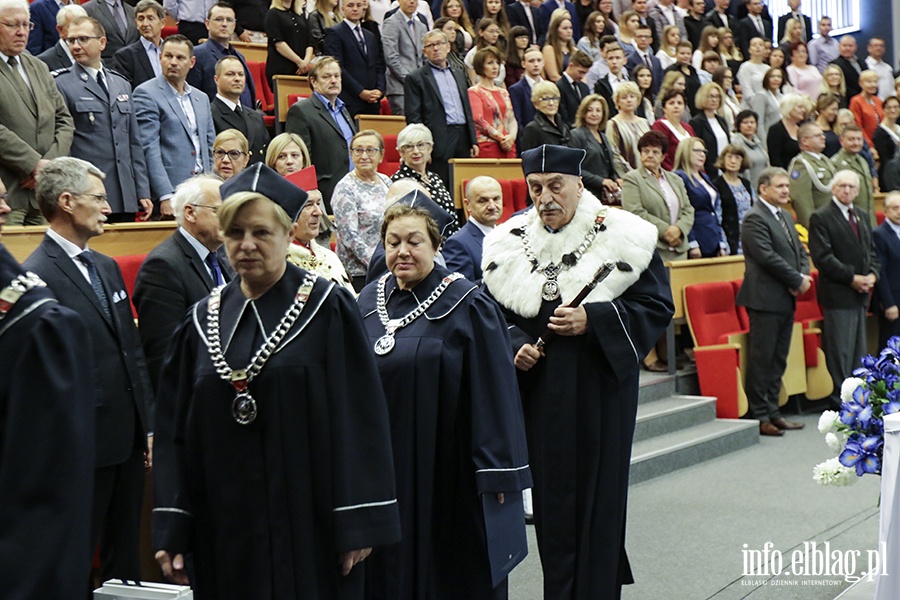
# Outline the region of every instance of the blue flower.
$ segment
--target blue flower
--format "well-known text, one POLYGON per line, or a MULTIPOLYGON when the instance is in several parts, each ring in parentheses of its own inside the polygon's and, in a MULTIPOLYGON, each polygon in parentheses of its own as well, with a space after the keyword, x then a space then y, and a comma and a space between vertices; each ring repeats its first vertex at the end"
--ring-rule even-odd
POLYGON ((894 336, 888 340, 886 349, 888 349, 893 352, 894 355, 900 357, 900 336, 894 336))
POLYGON ((842 403, 841 407, 840 418, 841 422, 850 427, 866 429, 872 417, 872 408, 868 401, 870 391, 860 386, 854 390, 850 401, 842 403))
POLYGON ((900 390, 896 389, 893 389, 887 393, 887 402, 882 407, 884 414, 891 414, 900 412, 900 390))
POLYGON ((858 477, 866 473, 880 473, 880 460, 878 453, 883 443, 883 439, 879 436, 872 436, 864 437, 856 435, 848 439, 845 449, 841 454, 839 458, 842 465, 849 467, 855 467, 858 477))

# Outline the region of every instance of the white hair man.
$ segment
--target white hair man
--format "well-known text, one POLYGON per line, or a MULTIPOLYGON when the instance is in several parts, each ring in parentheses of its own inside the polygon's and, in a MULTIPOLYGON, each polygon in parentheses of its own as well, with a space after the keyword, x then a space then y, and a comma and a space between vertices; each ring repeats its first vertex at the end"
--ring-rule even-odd
POLYGON ((618 597, 621 585, 631 578, 623 544, 629 463, 637 401, 640 361, 664 332, 674 312, 667 275, 656 249, 657 229, 631 213, 608 209, 584 187, 580 176, 584 150, 546 145, 522 153, 522 166, 535 207, 499 225, 484 240, 482 264, 487 289, 506 312, 525 413, 534 482, 535 524, 541 548, 554 548, 554 552, 542 552, 545 597, 583 600, 618 597), (610 259, 617 267, 575 307, 568 306, 610 259), (543 338, 547 329, 554 336, 549 341, 543 338), (602 485, 604 494, 593 494, 602 485), (572 433, 560 438, 558 431, 572 433))
POLYGON ((852 374, 861 357, 867 354, 866 335, 866 313, 870 294, 876 281, 879 268, 873 245, 873 239, 869 216, 862 210, 854 206, 854 201, 861 191, 858 173, 848 170, 839 170, 832 180, 832 201, 818 209, 811 216, 809 226, 809 246, 812 259, 818 269, 817 296, 823 311, 824 321, 822 343, 828 369, 834 382, 834 390, 831 400, 835 407, 840 404, 840 391, 843 381, 852 374))

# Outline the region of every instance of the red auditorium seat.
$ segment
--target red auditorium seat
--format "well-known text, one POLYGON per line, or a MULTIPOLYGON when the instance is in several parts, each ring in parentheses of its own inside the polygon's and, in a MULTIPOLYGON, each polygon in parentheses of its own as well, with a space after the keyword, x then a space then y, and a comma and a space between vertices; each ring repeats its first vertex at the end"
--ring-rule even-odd
MULTIPOLYGON (((501 217, 498 221, 498 224, 504 222, 518 210, 515 204, 515 183, 518 181, 524 182, 524 180, 516 180, 501 179, 497 180, 501 187, 503 202, 503 212, 501 217)), ((466 189, 470 180, 463 180, 463 190, 466 189)), ((468 213, 465 215, 468 217, 468 213)))
POLYGON ((386 97, 381 99, 379 106, 379 114, 384 116, 385 115, 392 115, 389 102, 386 97))
POLYGON ((274 95, 268 83, 265 71, 265 62, 251 61, 246 61, 255 85, 257 98, 262 105, 262 110, 264 114, 264 123, 267 128, 274 128, 275 122, 275 117, 272 113, 274 112, 274 95))
POLYGON ((137 275, 140 267, 146 257, 146 253, 137 255, 126 255, 113 257, 117 263, 122 273, 134 317, 137 318, 137 314, 136 309, 133 303, 133 294, 137 275))
POLYGON ((178 26, 163 26, 161 33, 161 38, 165 39, 170 36, 178 33, 178 26))
POLYGON ((390 177, 399 170, 401 163, 399 152, 397 149, 397 134, 383 135, 385 154, 382 162, 377 171, 390 177))

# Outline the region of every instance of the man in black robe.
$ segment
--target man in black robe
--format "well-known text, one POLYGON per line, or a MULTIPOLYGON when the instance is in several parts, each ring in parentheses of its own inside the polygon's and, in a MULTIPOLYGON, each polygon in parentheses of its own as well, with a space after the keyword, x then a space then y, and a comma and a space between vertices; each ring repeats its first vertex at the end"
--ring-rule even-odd
POLYGON ((640 361, 663 333, 673 314, 670 286, 664 267, 655 249, 656 229, 629 213, 605 207, 582 185, 580 174, 584 151, 547 145, 522 153, 523 167, 535 207, 506 221, 485 238, 483 259, 484 283, 507 314, 524 409, 534 487, 535 523, 544 576, 544 598, 575 600, 618 599, 622 585, 633 581, 624 546, 626 501, 632 440, 636 416, 640 361), (566 307, 608 259, 616 262, 617 268, 575 308, 566 307), (548 326, 554 335, 543 348, 535 344, 548 326))
POLYGON ((154 547, 163 570, 182 583, 188 575, 197 600, 318 600, 361 598, 363 581, 362 566, 353 567, 374 546, 398 542, 400 533, 386 405, 372 352, 352 295, 345 290, 284 261, 292 230, 282 222, 294 223, 308 195, 259 162, 221 186, 224 203, 218 210, 230 261, 236 268, 236 278, 190 309, 172 343, 160 377, 155 452, 154 547), (246 294, 252 280, 269 282, 268 290, 258 295, 246 294), (243 211, 262 212, 273 215, 246 223, 243 211))
MULTIPOLYGON (((13 599, 73 597, 73 590, 84 590, 85 576, 90 564, 90 533, 94 467, 93 357, 87 328, 77 313, 59 304, 39 277, 25 272, 0 243, 0 423, 0 596, 13 599)), ((10 209, 0 195, 0 229, 10 209)))

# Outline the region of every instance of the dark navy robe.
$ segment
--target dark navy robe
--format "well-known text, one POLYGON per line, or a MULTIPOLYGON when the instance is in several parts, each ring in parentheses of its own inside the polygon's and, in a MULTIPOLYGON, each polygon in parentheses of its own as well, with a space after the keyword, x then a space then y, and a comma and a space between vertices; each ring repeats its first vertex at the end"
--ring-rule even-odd
MULTIPOLYGON (((215 373, 204 339, 207 329, 207 300, 202 300, 190 311, 170 347, 160 380, 155 449, 154 549, 166 549, 170 553, 191 552, 192 582, 197 600, 333 599, 361 597, 365 562, 356 566, 347 578, 339 574, 338 553, 396 542, 399 538, 398 514, 392 469, 387 412, 371 348, 350 293, 320 278, 295 324, 248 388, 258 405, 258 417, 249 425, 239 425, 231 415, 235 390, 215 373)), ((290 305, 306 272, 288 263, 284 277, 254 302, 244 298, 238 277, 223 288, 221 315, 222 346, 230 368, 245 368, 263 341, 262 329, 273 331, 290 305)))
MULTIPOLYGON (((612 302, 583 303, 589 323, 585 335, 553 337, 545 348, 546 353, 531 370, 519 374, 532 468, 535 480, 534 499, 535 522, 544 576, 544 598, 575 600, 603 600, 619 598, 622 585, 633 581, 624 545, 628 480, 639 383, 639 362, 662 335, 673 314, 670 286, 662 261, 656 253, 647 269, 642 272, 639 279, 612 302)), ((526 343, 534 343, 544 331, 560 301, 543 301, 538 315, 529 320, 507 311, 513 355, 526 343)), ((539 290, 523 290, 522 293, 541 294, 539 290)))
MULTIPOLYGON (((2 598, 68 598, 85 588, 90 567, 90 533, 95 451, 94 363, 89 333, 80 315, 56 302, 49 288, 35 288, 22 295, 0 323, 0 591, 2 598)), ((0 244, 0 290, 8 286, 12 279, 25 271, 0 244)))
MULTIPOLYGON (((506 598, 506 580, 494 588, 492 584, 481 494, 507 493, 506 510, 518 512, 511 520, 524 531, 524 516, 519 493, 531 485, 522 415, 512 359, 504 350, 509 344, 505 322, 498 306, 471 283, 461 278, 450 285, 426 313, 396 333, 394 350, 376 358, 389 407, 403 540, 400 544, 374 551, 367 572, 367 599, 466 600, 506 598)), ((387 308, 390 318, 401 318, 429 296, 449 271, 438 265, 410 291, 399 290, 392 274, 386 282, 387 308)), ((378 281, 365 287, 358 300, 371 345, 386 333, 375 311, 378 281)))

